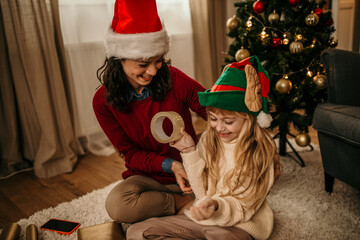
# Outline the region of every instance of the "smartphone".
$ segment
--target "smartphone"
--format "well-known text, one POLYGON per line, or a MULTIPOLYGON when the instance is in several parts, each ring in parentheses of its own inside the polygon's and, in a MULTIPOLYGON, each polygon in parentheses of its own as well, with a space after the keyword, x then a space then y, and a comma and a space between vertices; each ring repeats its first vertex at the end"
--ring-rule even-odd
POLYGON ((40 227, 40 229, 45 230, 47 230, 55 232, 62 234, 69 235, 73 233, 80 225, 80 223, 76 222, 69 221, 65 220, 55 219, 50 219, 40 227))

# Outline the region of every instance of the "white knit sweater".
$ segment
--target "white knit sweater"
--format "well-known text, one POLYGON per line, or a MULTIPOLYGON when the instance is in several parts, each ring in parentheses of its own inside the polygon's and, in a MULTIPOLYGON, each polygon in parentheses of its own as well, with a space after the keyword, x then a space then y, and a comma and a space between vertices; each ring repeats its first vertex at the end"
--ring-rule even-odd
MULTIPOLYGON (((219 208, 211 218, 206 220, 198 221, 192 218, 189 212, 184 213, 195 222, 204 225, 235 226, 240 228, 246 231, 257 240, 265 240, 270 236, 273 226, 273 213, 264 196, 263 202, 258 209, 244 210, 253 202, 245 202, 236 198, 249 194, 254 189, 251 185, 246 192, 239 194, 236 190, 232 195, 224 197, 220 197, 221 193, 226 193, 228 189, 223 184, 223 178, 221 178, 217 185, 215 195, 207 196, 204 188, 201 175, 205 167, 205 163, 197 147, 197 150, 189 153, 182 154, 183 164, 188 176, 190 184, 195 195, 196 199, 194 205, 198 205, 206 198, 210 197, 219 202, 219 208)), ((223 177, 225 173, 234 168, 234 150, 236 142, 224 143, 224 159, 221 160, 225 163, 220 168, 220 175, 223 177)), ((268 190, 269 191, 273 184, 274 180, 274 176, 273 165, 271 168, 268 190)))

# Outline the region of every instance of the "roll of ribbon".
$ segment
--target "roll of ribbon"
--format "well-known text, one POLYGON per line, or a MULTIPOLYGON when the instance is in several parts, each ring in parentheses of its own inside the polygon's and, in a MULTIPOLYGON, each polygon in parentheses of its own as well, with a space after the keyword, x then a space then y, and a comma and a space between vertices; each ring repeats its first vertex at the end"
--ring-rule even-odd
POLYGON ((36 225, 35 224, 31 224, 27 226, 26 231, 26 240, 38 240, 38 230, 36 225))
POLYGON ((15 240, 19 239, 20 235, 21 229, 20 225, 16 223, 12 223, 8 225, 7 225, 1 233, 0 235, 0 239, 3 240, 15 240))
POLYGON ((151 124, 151 132, 153 136, 158 142, 163 143, 169 143, 177 140, 181 138, 182 135, 180 131, 181 128, 184 127, 184 122, 181 116, 177 113, 173 111, 170 111, 166 112, 160 112, 155 115, 152 119, 151 124), (163 123, 166 118, 168 118, 171 122, 173 126, 173 131, 171 135, 169 136, 164 132, 163 127, 163 123))

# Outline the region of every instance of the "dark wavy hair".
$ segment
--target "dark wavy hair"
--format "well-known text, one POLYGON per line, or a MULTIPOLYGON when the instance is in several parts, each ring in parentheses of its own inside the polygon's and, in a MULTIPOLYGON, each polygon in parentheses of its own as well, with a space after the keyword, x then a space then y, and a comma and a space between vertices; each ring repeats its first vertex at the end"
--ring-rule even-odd
MULTIPOLYGON (((102 85, 104 85, 106 89, 106 100, 109 105, 114 107, 118 110, 123 112, 130 111, 130 103, 127 98, 127 95, 132 88, 133 88, 128 81, 127 77, 122 66, 121 61, 126 59, 119 59, 114 57, 110 57, 105 59, 104 63, 97 71, 97 77, 102 85)), ((163 100, 167 94, 171 90, 172 83, 169 70, 168 65, 170 65, 170 61, 165 61, 163 58, 161 68, 157 72, 148 86, 149 92, 153 99, 153 100, 158 101, 163 100)))

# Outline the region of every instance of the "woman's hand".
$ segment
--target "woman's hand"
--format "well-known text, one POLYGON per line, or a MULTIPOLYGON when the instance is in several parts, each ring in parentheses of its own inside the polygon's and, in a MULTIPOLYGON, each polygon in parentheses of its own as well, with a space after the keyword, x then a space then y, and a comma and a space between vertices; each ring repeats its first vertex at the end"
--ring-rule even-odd
POLYGON ((181 128, 180 131, 182 135, 182 137, 178 140, 170 143, 169 145, 177 149, 183 153, 188 152, 195 150, 195 143, 191 136, 187 133, 185 132, 184 128, 181 128))
POLYGON ((190 208, 190 213, 193 218, 198 221, 205 220, 211 218, 215 213, 219 206, 219 205, 217 201, 210 198, 208 198, 201 202, 199 206, 194 206, 190 208))
POLYGON ((171 168, 175 176, 177 182, 183 192, 187 194, 190 193, 192 193, 192 190, 189 183, 187 175, 182 164, 183 163, 181 163, 177 161, 173 161, 171 168))

